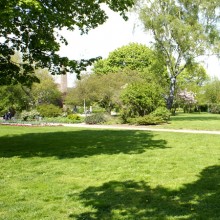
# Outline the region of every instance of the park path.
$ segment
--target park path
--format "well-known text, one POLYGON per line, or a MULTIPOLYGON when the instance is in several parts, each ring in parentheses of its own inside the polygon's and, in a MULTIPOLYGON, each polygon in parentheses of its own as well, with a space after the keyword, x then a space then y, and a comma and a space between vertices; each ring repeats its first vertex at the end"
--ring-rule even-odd
POLYGON ((150 131, 167 132, 185 133, 203 134, 213 134, 220 135, 220 131, 216 131, 198 130, 180 129, 169 129, 155 128, 144 126, 123 125, 97 125, 79 124, 63 124, 63 126, 70 127, 82 128, 86 128, 105 129, 110 129, 127 130, 139 130, 150 131))

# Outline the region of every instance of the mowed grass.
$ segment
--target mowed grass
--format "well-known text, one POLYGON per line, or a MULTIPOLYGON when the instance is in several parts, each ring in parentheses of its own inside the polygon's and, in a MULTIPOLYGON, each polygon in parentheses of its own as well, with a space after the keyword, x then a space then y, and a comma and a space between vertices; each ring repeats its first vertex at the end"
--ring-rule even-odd
POLYGON ((76 129, 77 128, 53 127, 24 127, 0 126, 0 219, 8 220, 21 219, 29 220, 50 219, 74 219, 108 220, 176 219, 203 219, 220 220, 220 135, 172 133, 165 132, 161 133, 144 131, 76 129))
POLYGON ((200 113, 178 113, 174 116, 171 116, 171 119, 168 124, 166 124, 158 126, 157 127, 163 128, 182 129, 186 129, 205 130, 216 130, 220 131, 220 114, 200 113))

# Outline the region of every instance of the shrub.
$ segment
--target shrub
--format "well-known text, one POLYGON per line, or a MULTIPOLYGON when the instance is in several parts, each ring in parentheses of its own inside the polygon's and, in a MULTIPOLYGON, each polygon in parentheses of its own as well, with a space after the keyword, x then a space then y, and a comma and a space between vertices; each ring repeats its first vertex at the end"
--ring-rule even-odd
POLYGON ((23 121, 32 120, 37 119, 39 116, 40 114, 37 110, 33 109, 35 110, 28 111, 24 110, 22 111, 20 116, 23 121))
POLYGON ((37 109, 39 112, 41 116, 46 117, 56 117, 60 115, 61 115, 62 111, 62 109, 52 104, 42 104, 44 105, 39 105, 37 109))
POLYGON ((130 110, 132 109, 124 108, 120 111, 120 118, 121 116, 122 123, 128 123, 131 118, 135 117, 134 113, 130 110))
POLYGON ((75 114, 70 114, 66 117, 72 122, 78 122, 82 121, 81 117, 79 115, 75 114))
POLYGON ((165 122, 162 117, 158 116, 148 115, 146 115, 142 117, 131 118, 128 120, 130 124, 143 125, 156 125, 161 124, 165 122))
POLYGON ((143 116, 152 112, 158 107, 164 104, 165 104, 163 96, 162 97, 163 89, 157 83, 150 80, 150 82, 143 81, 135 82, 131 84, 130 84, 122 91, 121 95, 121 99, 124 106, 127 110, 124 115, 125 116, 124 118, 126 119, 126 114, 132 113, 129 117, 132 117, 132 114, 136 116, 143 116))
POLYGON ((151 113, 152 116, 161 117, 164 121, 168 121, 170 119, 171 113, 166 107, 158 107, 156 110, 151 113))
POLYGON ((106 121, 105 124, 110 125, 121 124, 124 122, 120 119, 122 118, 117 116, 112 116, 110 115, 106 117, 106 114, 105 117, 106 121))
POLYGON ((220 114, 220 104, 212 104, 209 108, 209 112, 215 114, 220 114))
POLYGON ((94 115, 87 116, 85 119, 85 123, 88 124, 100 124, 106 122, 106 118, 105 118, 104 114, 92 114, 94 115))

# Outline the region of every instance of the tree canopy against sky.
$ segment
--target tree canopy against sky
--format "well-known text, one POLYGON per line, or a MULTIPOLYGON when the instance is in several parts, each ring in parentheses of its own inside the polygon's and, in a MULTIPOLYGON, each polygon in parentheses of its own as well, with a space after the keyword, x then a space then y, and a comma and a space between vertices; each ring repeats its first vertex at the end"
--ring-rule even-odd
POLYGON ((74 60, 70 60, 66 57, 60 57, 57 53, 59 50, 61 43, 67 44, 68 43, 63 37, 59 35, 59 31, 64 27, 72 31, 76 28, 79 28, 83 34, 105 22, 107 18, 105 11, 101 7, 102 3, 106 4, 112 10, 120 13, 125 19, 127 18, 125 14, 133 4, 133 0, 94 0, 92 1, 84 0, 10 0, 10 1, 0 0, 0 15, 1 19, 0 26, 0 85, 7 84, 15 84, 19 82, 23 84, 29 85, 34 81, 38 81, 36 76, 32 73, 34 69, 39 67, 43 68, 48 67, 53 74, 60 74, 63 72, 76 72, 79 77, 80 72, 93 62, 95 58, 92 58, 88 60, 82 60, 78 61, 74 60), (22 52, 22 62, 17 63, 11 60, 11 57, 16 51, 22 52))
POLYGON ((152 50, 147 47, 146 45, 135 43, 131 43, 128 45, 126 45, 114 50, 114 51, 110 52, 108 57, 106 59, 100 60, 99 60, 95 63, 93 71, 98 74, 104 74, 112 72, 117 72, 125 68, 132 70, 141 71, 143 71, 143 69, 148 67, 152 65, 153 59, 155 59, 154 55, 152 50))
POLYGON ((129 44, 121 47, 109 53, 109 55, 106 59, 98 60, 94 65, 93 71, 97 74, 106 74, 114 72, 115 73, 121 71, 125 69, 132 70, 139 72, 143 72, 154 73, 159 77, 159 74, 163 75, 166 72, 164 67, 165 65, 163 58, 157 54, 155 54, 155 51, 149 48, 145 45, 137 43, 131 43, 129 44))
POLYGON ((146 31, 150 31, 154 39, 154 46, 158 53, 163 55, 166 61, 167 71, 168 71, 170 84, 169 94, 167 98, 167 107, 171 110, 174 99, 176 90, 176 84, 177 78, 184 69, 193 65, 200 56, 212 53, 219 53, 220 38, 219 29, 220 7, 220 2, 213 0, 209 1, 205 0, 137 0, 137 9, 144 27, 146 31))

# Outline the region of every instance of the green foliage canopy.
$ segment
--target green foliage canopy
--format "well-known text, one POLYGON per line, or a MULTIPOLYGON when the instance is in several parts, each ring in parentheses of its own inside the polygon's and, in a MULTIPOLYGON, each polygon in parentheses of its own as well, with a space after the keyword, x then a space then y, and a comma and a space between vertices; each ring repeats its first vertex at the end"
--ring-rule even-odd
POLYGON ((0 86, 0 114, 2 115, 9 111, 10 109, 11 113, 15 113, 16 111, 20 111, 24 109, 27 109, 31 100, 29 95, 25 92, 24 87, 23 87, 20 85, 13 85, 15 86, 9 85, 11 86, 0 86))
POLYGON ((196 64, 192 65, 194 66, 187 67, 183 70, 181 74, 178 78, 178 87, 182 87, 182 89, 188 88, 189 89, 192 91, 193 91, 193 88, 197 86, 200 87, 206 83, 209 79, 209 77, 205 69, 202 65, 196 64))
POLYGON ((158 54, 153 50, 149 48, 145 45, 136 43, 130 43, 129 45, 123 46, 117 49, 110 53, 107 59, 97 61, 94 66, 94 73, 99 74, 105 74, 109 77, 109 73, 117 73, 119 74, 126 70, 129 72, 134 74, 133 79, 121 90, 121 94, 118 98, 120 101, 120 105, 122 108, 122 117, 126 122, 126 118, 133 116, 143 116, 150 113, 160 106, 164 106, 164 95, 167 90, 167 79, 166 64, 162 56, 158 54))
POLYGON ((48 67, 53 74, 59 74, 63 72, 75 72, 79 75, 82 70, 85 70, 86 66, 91 64, 96 59, 82 60, 78 61, 74 60, 70 60, 66 57, 62 57, 57 54, 61 43, 68 44, 65 38, 60 36, 58 31, 64 28, 72 31, 77 28, 81 30, 82 34, 87 32, 92 29, 105 22, 108 17, 102 7, 102 3, 107 5, 112 10, 120 13, 126 19, 125 13, 133 4, 133 0, 100 0, 96 1, 80 0, 9 0, 11 1, 0 0, 0 15, 1 19, 0 26, 0 85, 15 84, 19 82, 28 86, 33 82, 39 81, 33 73, 34 68, 43 68, 48 67), (15 62, 11 60, 11 55, 18 51, 22 53, 22 62, 15 62))
POLYGON ((162 97, 163 91, 159 84, 156 83, 152 81, 151 82, 147 82, 143 80, 141 80, 133 83, 127 86, 127 87, 122 93, 121 98, 124 105, 125 110, 125 114, 127 114, 127 116, 143 116, 148 114, 152 112, 157 108, 160 106, 164 106, 165 105, 165 101, 163 95, 162 97))
POLYGON ((162 73, 164 72, 164 64, 163 60, 160 60, 161 57, 156 56, 156 55, 153 50, 152 50, 145 45, 136 43, 131 43, 129 44, 121 47, 111 52, 107 58, 108 59, 98 60, 94 65, 94 70, 93 68, 94 73, 99 74, 105 74, 114 72, 115 73, 124 69, 134 70, 135 71, 142 72, 147 69, 150 71, 162 73))
POLYGON ((84 75, 80 81, 77 81, 75 87, 69 90, 66 97, 65 102, 66 104, 82 106, 85 99, 87 105, 91 105, 92 103, 97 102, 101 108, 105 108, 106 112, 110 112, 115 106, 120 104, 120 100, 119 97, 121 92, 126 84, 132 81, 135 77, 133 72, 128 73, 128 72, 120 72, 116 73, 113 73, 97 75, 95 74, 88 75, 84 75))
POLYGON ((218 78, 214 78, 211 80, 205 85, 204 91, 204 95, 206 102, 206 103, 211 104, 220 104, 220 80, 218 78))
POLYGON ((147 0, 139 0, 137 4, 138 13, 146 31, 149 31, 152 35, 154 39, 154 46, 158 53, 164 57, 166 61, 167 71, 169 75, 170 87, 167 99, 167 108, 172 108, 175 95, 177 78, 184 69, 184 68, 189 67, 195 62, 197 57, 211 53, 215 53, 219 52, 220 33, 219 28, 219 12, 220 2, 218 1, 197 0, 193 1, 185 0, 153 0, 155 1, 147 0))
POLYGON ((62 109, 57 106, 56 106, 52 104, 42 104, 44 105, 40 105, 37 107, 37 111, 39 112, 41 116, 46 117, 56 117, 60 115, 61 115, 62 111, 62 109))
POLYGON ((52 77, 46 69, 37 69, 39 70, 35 70, 35 75, 39 78, 40 82, 41 83, 33 83, 31 87, 27 87, 20 84, 14 85, 10 85, 0 86, 0 114, 8 111, 9 110, 12 112, 20 112, 23 110, 28 110, 31 108, 38 106, 40 104, 51 104, 60 105, 62 96, 61 92, 58 90, 57 86, 52 77))
POLYGON ((33 83, 33 84, 29 92, 31 97, 32 97, 32 103, 35 107, 36 106, 40 104, 52 104, 57 105, 61 104, 61 101, 62 95, 58 88, 57 84, 55 83, 53 78, 52 77, 49 73, 47 69, 39 69, 35 71, 36 76, 39 78, 40 82, 41 83, 33 83))

